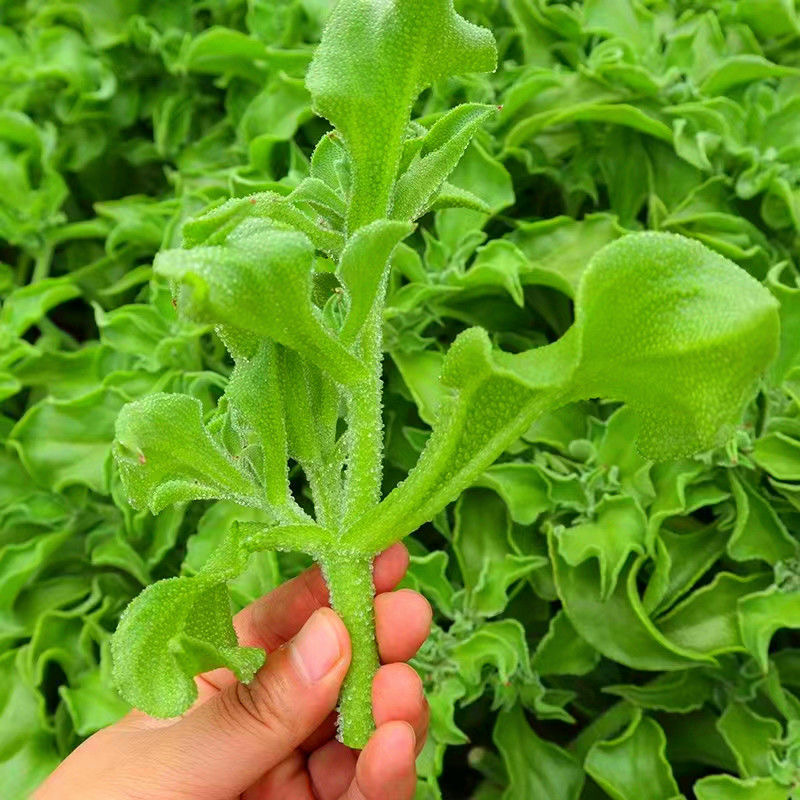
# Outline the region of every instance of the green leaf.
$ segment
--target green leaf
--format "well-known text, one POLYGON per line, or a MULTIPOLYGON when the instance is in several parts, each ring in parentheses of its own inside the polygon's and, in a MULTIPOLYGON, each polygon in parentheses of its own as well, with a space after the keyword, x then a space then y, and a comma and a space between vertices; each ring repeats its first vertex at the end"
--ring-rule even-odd
POLYGON ((515 582, 524 577, 534 569, 544 566, 548 561, 543 557, 518 555, 512 552, 509 542, 510 524, 504 502, 496 495, 483 490, 473 489, 463 493, 456 504, 453 537, 453 547, 459 562, 467 595, 467 604, 479 614, 485 616, 492 616, 501 612, 508 603, 508 590, 515 582))
POLYGON ((639 415, 642 426, 638 440, 644 454, 655 459, 672 458, 714 446, 729 436, 752 392, 756 380, 777 352, 778 323, 777 309, 768 292, 743 270, 692 240, 664 234, 648 233, 622 238, 597 253, 582 279, 576 299, 576 326, 581 332, 583 348, 579 379, 586 394, 625 400, 639 415))
POLYGON ((413 351, 393 350, 391 355, 416 406, 421 419, 432 426, 439 415, 439 407, 443 398, 443 391, 439 380, 444 359, 443 355, 438 350, 417 350, 413 351))
POLYGON ((542 513, 553 507, 553 503, 549 495, 549 488, 540 468, 535 464, 510 462, 492 465, 476 480, 475 485, 493 489, 503 500, 513 521, 522 525, 530 525, 542 513))
MULTIPOLYGON (((229 501, 223 500, 212 504, 203 514, 197 524, 197 531, 187 540, 186 555, 181 570, 190 577, 200 572, 216 551, 225 546, 227 541, 237 532, 231 531, 235 524, 251 522, 267 526, 270 522, 270 515, 262 510, 253 508, 244 508, 229 501)), ((228 583, 233 600, 241 607, 272 590, 282 581, 274 552, 263 552, 251 556, 243 572, 228 583)))
POLYGON ((289 491, 287 467, 287 438, 284 401, 285 387, 280 378, 279 356, 276 346, 270 342, 262 342, 252 359, 238 361, 225 391, 239 427, 252 433, 261 450, 261 465, 267 500, 276 507, 288 503, 289 491))
POLYGON ((777 587, 770 588, 747 596, 738 601, 738 612, 743 642, 746 649, 757 661, 762 671, 766 672, 767 668, 769 644, 775 632, 784 627, 795 628, 800 617, 800 592, 784 591, 777 587))
MULTIPOLYGON (((511 176, 501 161, 489 153, 477 140, 473 140, 449 177, 448 183, 458 188, 469 192, 479 198, 488 205, 491 214, 496 214, 501 210, 514 204, 515 197, 511 176)), ((437 229, 441 225, 437 219, 437 229)))
POLYGON ((550 619, 548 631, 541 639, 532 660, 532 667, 540 675, 583 675, 591 671, 600 662, 600 654, 577 633, 565 612, 561 610, 550 619))
POLYGON ((732 702, 725 710, 717 723, 717 728, 734 755, 741 776, 745 778, 754 777, 769 777, 771 773, 772 748, 782 737, 782 726, 775 720, 758 715, 741 702, 732 702))
POLYGON ((465 744, 469 741, 466 735, 458 727, 453 719, 456 708, 456 703, 463 697, 465 690, 463 684, 454 676, 437 682, 431 691, 426 694, 431 710, 430 734, 438 742, 449 744, 465 744))
POLYGON ((526 681, 532 678, 529 663, 529 656, 524 629, 517 619, 504 619, 482 623, 472 634, 453 647, 452 658, 458 669, 458 674, 470 691, 464 702, 468 703, 481 695, 484 688, 484 670, 488 667, 501 684, 509 682, 519 670, 526 681))
MULTIPOLYGON (((302 182, 294 192, 280 194, 273 191, 260 192, 243 198, 235 198, 216 206, 182 226, 184 248, 194 248, 202 245, 243 244, 243 240, 249 238, 259 229, 259 224, 269 228, 268 220, 285 234, 284 225, 293 228, 295 235, 304 234, 316 248, 330 255, 338 255, 344 245, 344 237, 339 231, 331 229, 327 223, 314 213, 311 201, 319 193, 302 182), (299 205, 295 205, 295 199, 299 200, 299 205)), ((324 194, 324 199, 330 203, 330 192, 324 194)))
POLYGON ((704 655, 715 655, 726 652, 740 651, 744 649, 738 622, 737 603, 740 599, 764 588, 772 582, 769 573, 741 576, 719 571, 712 582, 698 589, 668 613, 655 622, 663 635, 680 647, 704 655))
POLYGON ((377 301, 382 299, 391 254, 398 243, 412 232, 414 226, 399 221, 377 220, 352 234, 341 256, 337 272, 348 293, 349 307, 341 333, 342 340, 347 343, 352 342, 377 301))
POLYGON ((796 68, 776 64, 759 55, 751 54, 740 54, 727 57, 721 64, 715 65, 705 77, 700 87, 700 91, 708 95, 714 95, 725 94, 731 87, 767 78, 774 77, 796 76, 798 72, 796 68))
POLYGON ((446 616, 452 618, 454 614, 453 603, 455 590, 446 573, 448 564, 448 554, 443 551, 434 551, 424 555, 411 555, 409 568, 404 579, 404 584, 422 593, 446 616))
POLYGON ((670 713, 685 713, 702 708, 712 695, 713 682, 703 670, 693 669, 660 675, 645 685, 613 685, 604 687, 603 691, 618 696, 643 709, 662 711, 670 713))
POLYGON ((615 800, 671 800, 679 795, 679 790, 666 757, 666 738, 661 727, 651 718, 639 714, 623 733, 615 739, 595 743, 587 755, 584 766, 588 774, 615 800))
POLYGON ((506 140, 506 147, 513 147, 523 144, 547 128, 563 125, 570 122, 595 121, 628 127, 669 143, 672 141, 672 130, 665 123, 635 106, 623 103, 614 104, 610 103, 586 102, 571 107, 554 109, 531 115, 514 126, 509 133, 506 140))
POLYGON ((700 579, 725 552, 729 535, 712 525, 705 529, 693 532, 675 533, 666 529, 660 531, 655 542, 655 567, 643 598, 644 607, 651 613, 659 613, 671 605, 700 579))
POLYGON ((771 377, 774 383, 778 384, 786 378, 793 367, 800 365, 800 285, 794 277, 794 286, 788 285, 781 280, 784 273, 789 272, 787 262, 780 262, 767 275, 766 284, 780 304, 781 332, 781 341, 779 354, 771 370, 771 377))
POLYGON ((120 694, 132 705, 155 717, 170 717, 183 713, 198 696, 193 675, 219 667, 231 669, 241 681, 249 681, 264 661, 264 653, 258 648, 239 648, 232 624, 229 595, 223 584, 199 578, 171 578, 149 586, 124 612, 112 641, 114 679, 120 694))
POLYGON ((571 297, 575 295, 582 275, 593 255, 603 247, 621 236, 624 232, 612 216, 605 214, 592 214, 579 221, 570 217, 560 216, 533 222, 520 220, 508 238, 528 257, 529 265, 525 278, 526 282, 551 286, 571 297))
POLYGON ((505 290, 519 307, 524 307, 523 289, 520 277, 527 268, 527 260, 524 255, 511 241, 497 239, 478 249, 474 262, 458 281, 462 287, 472 289, 495 286, 505 290))
POLYGON ((80 295, 80 288, 67 278, 49 278, 17 289, 6 298, 0 310, 0 325, 4 325, 16 335, 21 335, 29 328, 41 320, 49 310, 64 302, 80 295))
POLYGON ((204 425, 200 401, 186 395, 155 393, 125 406, 117 419, 114 455, 131 504, 136 508, 148 508, 153 514, 174 503, 203 498, 228 498, 245 505, 259 505, 258 491, 253 480, 236 465, 233 459, 212 437, 204 425))
POLYGON ((485 331, 475 328, 462 332, 450 348, 442 369, 441 384, 453 394, 440 410, 434 431, 409 478, 345 534, 346 539, 368 537, 377 551, 420 525, 453 499, 542 413, 576 399, 604 396, 626 401, 640 420, 639 444, 646 456, 666 459, 716 445, 730 435, 758 379, 777 350, 778 321, 775 304, 768 292, 746 273, 698 243, 675 235, 648 233, 626 237, 600 250, 583 276, 576 298, 576 323, 558 342, 514 355, 493 351, 485 331))
POLYGON ((656 670, 675 670, 712 662, 710 657, 681 648, 663 635, 648 617, 641 605, 636 581, 643 559, 630 562, 621 574, 614 592, 604 601, 601 596, 599 570, 593 561, 586 561, 576 567, 570 567, 558 553, 555 537, 551 537, 551 557, 557 589, 566 613, 579 635, 608 658, 637 669, 656 670))
POLYGON ((786 787, 779 784, 770 778, 757 778, 742 780, 729 775, 711 775, 698 780, 694 785, 694 790, 697 800, 786 800, 786 787))
POLYGON ((0 777, 5 788, 16 798, 27 797, 59 763, 60 757, 52 734, 41 726, 39 718, 41 697, 25 675, 20 663, 23 651, 13 650, 4 652, 0 660, 0 751, 2 758, 0 765, 0 777))
POLYGON ((737 478, 731 470, 729 474, 737 511, 736 521, 727 548, 729 555, 739 561, 758 559, 771 563, 798 555, 798 543, 789 533, 778 515, 765 498, 754 489, 748 481, 737 478))
POLYGON ((493 739, 501 754, 508 776, 508 787, 502 796, 504 800, 516 800, 520 798, 536 798, 540 800, 578 800, 585 781, 584 772, 574 757, 557 745, 539 738, 530 727, 520 706, 516 705, 513 709, 498 714, 493 733, 493 739))
POLYGON ((752 457, 756 464, 776 478, 789 481, 800 481, 800 441, 779 432, 774 432, 757 439, 753 448, 752 457))
POLYGON ((301 233, 257 226, 247 235, 225 245, 161 252, 155 261, 155 271, 179 285, 179 309, 197 321, 222 324, 272 339, 299 352, 339 381, 350 382, 364 377, 365 369, 361 362, 344 347, 326 325, 311 299, 312 268, 314 251, 310 241, 301 233))
POLYGON ((67 400, 55 400, 47 398, 29 409, 12 430, 10 441, 17 448, 22 462, 36 481, 57 491, 71 485, 82 484, 101 494, 107 494, 109 490, 109 460, 115 420, 126 399, 119 391, 100 387, 78 398, 67 400))
POLYGON ((116 693, 100 670, 94 670, 85 674, 73 685, 63 687, 60 693, 78 735, 88 736, 116 722, 129 710, 129 706, 116 693))
POLYGON ((646 526, 644 513, 633 498, 623 495, 604 497, 597 506, 594 520, 583 522, 558 532, 558 547, 561 557, 574 568, 592 557, 597 559, 600 571, 601 599, 607 600, 614 591, 619 575, 631 553, 644 554, 646 526))
POLYGON ((493 70, 496 62, 496 49, 490 32, 468 22, 454 11, 452 0, 395 0, 383 5, 365 5, 358 0, 343 0, 333 10, 306 77, 315 112, 332 122, 344 139, 353 169, 353 190, 347 224, 350 231, 388 215, 392 189, 399 167, 405 133, 413 102, 421 91, 434 82, 458 73, 493 70))
POLYGON ((453 170, 477 130, 495 109, 489 106, 474 103, 457 106, 437 120, 423 139, 419 155, 397 180, 391 205, 391 218, 415 220, 426 211, 433 197, 453 170))

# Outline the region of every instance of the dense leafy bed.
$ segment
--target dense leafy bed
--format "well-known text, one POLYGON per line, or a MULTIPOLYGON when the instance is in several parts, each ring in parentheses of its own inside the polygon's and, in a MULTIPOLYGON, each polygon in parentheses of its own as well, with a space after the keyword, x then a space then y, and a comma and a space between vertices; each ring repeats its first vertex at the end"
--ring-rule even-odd
MULTIPOLYGON (((590 256, 627 231, 648 228, 687 234, 727 256, 766 284, 781 304, 782 349, 742 426, 728 446, 690 459, 653 464, 635 452, 630 409, 596 401, 570 405, 537 421, 456 503, 408 542, 414 556, 408 581, 429 596, 438 614, 433 635, 416 661, 434 711, 430 742, 421 758, 419 797, 662 800, 783 800, 800 779, 800 652, 789 629, 800 624, 800 182, 800 18, 788 0, 633 5, 625 0, 595 0, 574 6, 526 0, 464 0, 459 13, 494 30, 501 54, 497 73, 445 80, 424 93, 415 110, 422 123, 465 99, 503 106, 479 133, 449 182, 488 201, 492 213, 457 208, 433 212, 394 261, 385 320, 386 433, 385 489, 402 479, 417 459, 436 413, 443 352, 464 327, 480 324, 504 350, 521 351, 559 338, 572 322, 572 297, 590 256)), ((197 573, 235 515, 231 502, 197 502, 153 516, 129 508, 110 456, 116 416, 125 403, 156 391, 189 393, 211 410, 225 387, 232 365, 210 329, 178 318, 167 285, 151 277, 155 251, 180 244, 182 222, 225 198, 298 185, 326 123, 313 115, 303 78, 328 11, 328 0, 168 2, 5 1, 0 30, 0 293, 0 436, 0 780, 6 796, 22 798, 80 740, 126 711, 110 684, 109 638, 126 603, 156 578, 197 573)), ((231 587, 236 604, 244 604, 305 566, 300 556, 261 552, 231 587)), ((299 471, 291 488, 299 498, 305 490, 299 471)))

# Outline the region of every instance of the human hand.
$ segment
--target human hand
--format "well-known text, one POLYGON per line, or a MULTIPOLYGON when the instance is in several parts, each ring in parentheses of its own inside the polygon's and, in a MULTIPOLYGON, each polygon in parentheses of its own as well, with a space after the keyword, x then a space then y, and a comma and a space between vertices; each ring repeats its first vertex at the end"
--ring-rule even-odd
POLYGON ((157 720, 137 711, 90 737, 55 770, 34 796, 35 800, 226 800, 410 800, 415 790, 415 759, 425 740, 429 714, 418 675, 404 662, 414 655, 430 631, 431 607, 421 595, 409 590, 392 591, 408 567, 408 552, 402 544, 396 544, 375 559, 376 625, 381 665, 373 683, 373 700, 377 729, 362 752, 354 751, 335 740, 335 707, 339 689, 350 662, 350 641, 340 618, 327 607, 328 594, 318 567, 312 568, 244 609, 233 620, 241 645, 263 647, 270 655, 250 685, 240 684, 229 670, 220 669, 197 676, 198 700, 189 712, 174 720, 157 720))

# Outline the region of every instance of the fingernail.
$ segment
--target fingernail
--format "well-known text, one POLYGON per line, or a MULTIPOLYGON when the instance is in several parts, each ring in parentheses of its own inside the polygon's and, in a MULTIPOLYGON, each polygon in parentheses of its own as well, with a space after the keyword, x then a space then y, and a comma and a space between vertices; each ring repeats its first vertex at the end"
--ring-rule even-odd
POLYGON ((290 657, 298 671, 308 684, 312 684, 321 680, 341 658, 342 653, 338 634, 327 613, 319 609, 312 615, 292 642, 290 649, 290 657))

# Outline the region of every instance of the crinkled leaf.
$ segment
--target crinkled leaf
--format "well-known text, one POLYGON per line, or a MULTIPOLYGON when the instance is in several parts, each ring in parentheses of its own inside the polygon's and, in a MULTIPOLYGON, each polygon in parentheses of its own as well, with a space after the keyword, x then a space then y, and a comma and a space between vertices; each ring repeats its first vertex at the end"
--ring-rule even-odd
POLYGON ((698 780, 694 785, 694 790, 697 800, 786 800, 786 787, 779 784, 771 778, 756 778, 743 780, 729 775, 711 775, 698 780))
POLYGON ((725 710, 717 722, 717 728, 735 757, 741 777, 770 777, 772 747, 782 737, 782 726, 776 720, 758 715, 742 702, 732 702, 725 710))
POLYGON ((21 335, 31 326, 35 324, 52 308, 79 295, 80 288, 67 278, 49 278, 17 289, 5 299, 0 310, 0 325, 4 325, 16 335, 21 335))
POLYGON ((766 587, 771 581, 771 575, 756 573, 745 577, 719 571, 712 582, 698 589, 667 614, 657 620, 658 629, 673 642, 684 649, 704 655, 716 655, 720 653, 743 650, 743 646, 736 609, 738 600, 766 587))
POLYGON ((532 524, 540 514, 554 506, 550 497, 549 488, 540 468, 536 464, 510 462, 491 465, 476 481, 474 485, 490 488, 497 492, 507 506, 509 515, 514 522, 524 525, 532 524))
POLYGON ((743 643, 748 652, 755 658, 763 671, 767 670, 768 652, 769 644, 774 634, 781 628, 795 628, 800 617, 800 592, 792 591, 783 591, 777 587, 771 587, 761 592, 754 593, 738 601, 738 613, 743 643))
POLYGON ((623 231, 612 216, 605 214, 594 214, 580 220, 562 216, 533 222, 519 221, 509 238, 529 259, 529 267, 526 274, 526 282, 535 283, 551 286, 572 297, 576 293, 581 277, 593 255, 603 247, 621 236, 623 231))
POLYGON ((777 352, 778 325, 777 308, 768 293, 750 275, 693 240, 656 233, 625 237, 601 250, 593 259, 582 280, 576 298, 576 325, 582 336, 581 383, 589 396, 599 394, 625 400, 639 414, 642 425, 638 441, 644 453, 654 459, 671 458, 716 445, 736 424, 757 380, 777 352))
POLYGON ((433 125, 423 140, 418 157, 397 180, 391 205, 391 218, 414 220, 428 208, 431 200, 453 170, 466 149, 473 135, 495 109, 481 104, 463 104, 450 110, 433 125))
POLYGON ((752 456, 755 463, 779 480, 794 481, 800 481, 800 441, 779 432, 775 432, 760 438, 754 444, 752 456))
POLYGON ((358 0, 345 0, 337 5, 332 13, 307 74, 307 81, 315 111, 332 122, 344 139, 353 167, 353 190, 347 228, 353 230, 387 214, 412 105, 418 94, 433 82, 457 73, 494 70, 496 51, 492 33, 467 21, 453 10, 452 0, 392 0, 388 3, 365 5, 358 0))
POLYGON ((486 288, 498 287, 506 291, 518 306, 524 307, 524 299, 521 275, 527 272, 528 263, 524 254, 509 240, 496 239, 479 249, 475 259, 467 271, 459 279, 458 284, 464 288, 484 290, 486 288))
POLYGON ((682 669, 713 660, 708 656, 692 652, 673 643, 661 633, 646 614, 639 598, 636 578, 643 560, 629 562, 621 574, 614 592, 604 601, 601 596, 599 570, 594 561, 587 561, 576 567, 570 567, 558 553, 554 536, 551 553, 557 589, 565 610, 576 630, 582 637, 606 657, 637 669, 666 670, 682 669))
POLYGON ((262 342, 252 358, 238 362, 231 376, 226 392, 239 427, 253 436, 260 448, 261 466, 267 499, 274 505, 285 505, 289 491, 287 469, 287 437, 284 410, 286 388, 281 381, 278 352, 273 342, 262 342))
POLYGON ((508 682, 519 669, 527 680, 532 677, 529 665, 529 655, 523 627, 517 619, 504 619, 483 623, 469 636, 454 647, 452 656, 462 679, 470 691, 468 696, 475 700, 483 691, 483 672, 487 668, 497 675, 498 680, 502 683, 508 682))
POLYGON ((694 669, 662 674, 645 685, 613 685, 604 687, 603 691, 618 696, 643 709, 662 711, 670 713, 686 713, 701 708, 712 697, 713 681, 703 670, 694 669))
POLYGON ((583 770, 573 756, 553 743, 542 739, 534 733, 526 720, 522 709, 518 704, 513 709, 499 713, 493 732, 493 739, 501 754, 508 776, 508 787, 502 796, 503 800, 516 800, 520 798, 535 798, 543 800, 578 800, 585 780, 583 770))
POLYGON ((661 727, 649 717, 638 715, 627 729, 616 739, 597 742, 588 753, 584 765, 587 772, 614 800, 671 800, 679 795, 678 787, 666 756, 666 738, 661 727))
POLYGON ((655 544, 655 566, 643 598, 644 605, 649 613, 663 611, 693 586, 702 575, 724 554, 728 540, 728 534, 713 525, 701 531, 677 533, 664 529, 659 532, 655 544))
POLYGON ((547 632, 540 641, 532 660, 532 667, 540 675, 583 675, 591 671, 598 664, 601 654, 578 634, 564 611, 560 610, 551 618, 547 632))
POLYGON ((258 503, 254 481, 236 465, 233 459, 211 435, 203 423, 202 407, 199 401, 187 395, 156 393, 124 406, 117 420, 114 455, 131 504, 137 508, 147 508, 154 514, 173 503, 202 498, 229 498, 250 506, 258 503))
POLYGON ((83 484, 102 494, 109 492, 109 474, 108 465, 116 416, 127 399, 119 390, 100 388, 74 399, 64 400, 45 399, 30 408, 11 431, 11 442, 18 449, 22 462, 36 481, 57 491, 74 484, 83 484))
POLYGON ((326 326, 311 299, 312 268, 314 251, 310 241, 302 233, 261 227, 233 243, 187 250, 172 250, 160 253, 155 262, 156 272, 175 282, 179 288, 179 308, 198 321, 219 323, 267 337, 296 350, 340 381, 353 381, 363 376, 364 368, 360 361, 343 346, 326 326))
POLYGON ((474 328, 461 333, 449 350, 443 366, 442 384, 454 394, 440 410, 433 434, 410 477, 348 534, 360 538, 359 528, 380 548, 418 526, 456 496, 543 412, 580 397, 607 396, 627 401, 640 420, 639 444, 648 456, 666 458, 713 446, 730 433, 756 383, 777 350, 778 321, 775 305, 769 293, 744 271, 696 242, 677 236, 650 233, 626 237, 601 250, 583 276, 576 298, 576 322, 556 343, 515 355, 493 352, 485 331, 474 328))
POLYGON ((601 597, 605 601, 614 590, 620 573, 631 553, 644 553, 646 526, 644 513, 634 499, 624 495, 604 497, 597 506, 594 519, 577 524, 558 533, 558 546, 561 557, 572 566, 576 566, 591 558, 596 558, 600 569, 601 597))
POLYGON ((798 543, 789 533, 778 515, 765 499, 747 480, 739 479, 734 472, 730 472, 730 479, 737 510, 737 514, 733 530, 727 546, 728 554, 733 558, 740 561, 759 559, 771 564, 783 559, 788 559, 798 554, 798 543))
POLYGON ((519 555, 513 552, 509 542, 510 523, 504 502, 495 494, 475 489, 463 493, 456 504, 453 537, 453 547, 459 561, 467 595, 467 604, 479 614, 486 616, 492 616, 501 612, 508 603, 508 590, 519 579, 547 563, 543 557, 519 555))
POLYGON ((225 585, 198 578, 171 578, 149 586, 124 612, 112 641, 115 683, 122 696, 132 705, 153 716, 166 717, 182 714, 198 696, 194 678, 195 674, 219 667, 231 669, 241 681, 249 681, 264 661, 264 653, 258 648, 239 648, 232 624, 229 594, 225 585))

